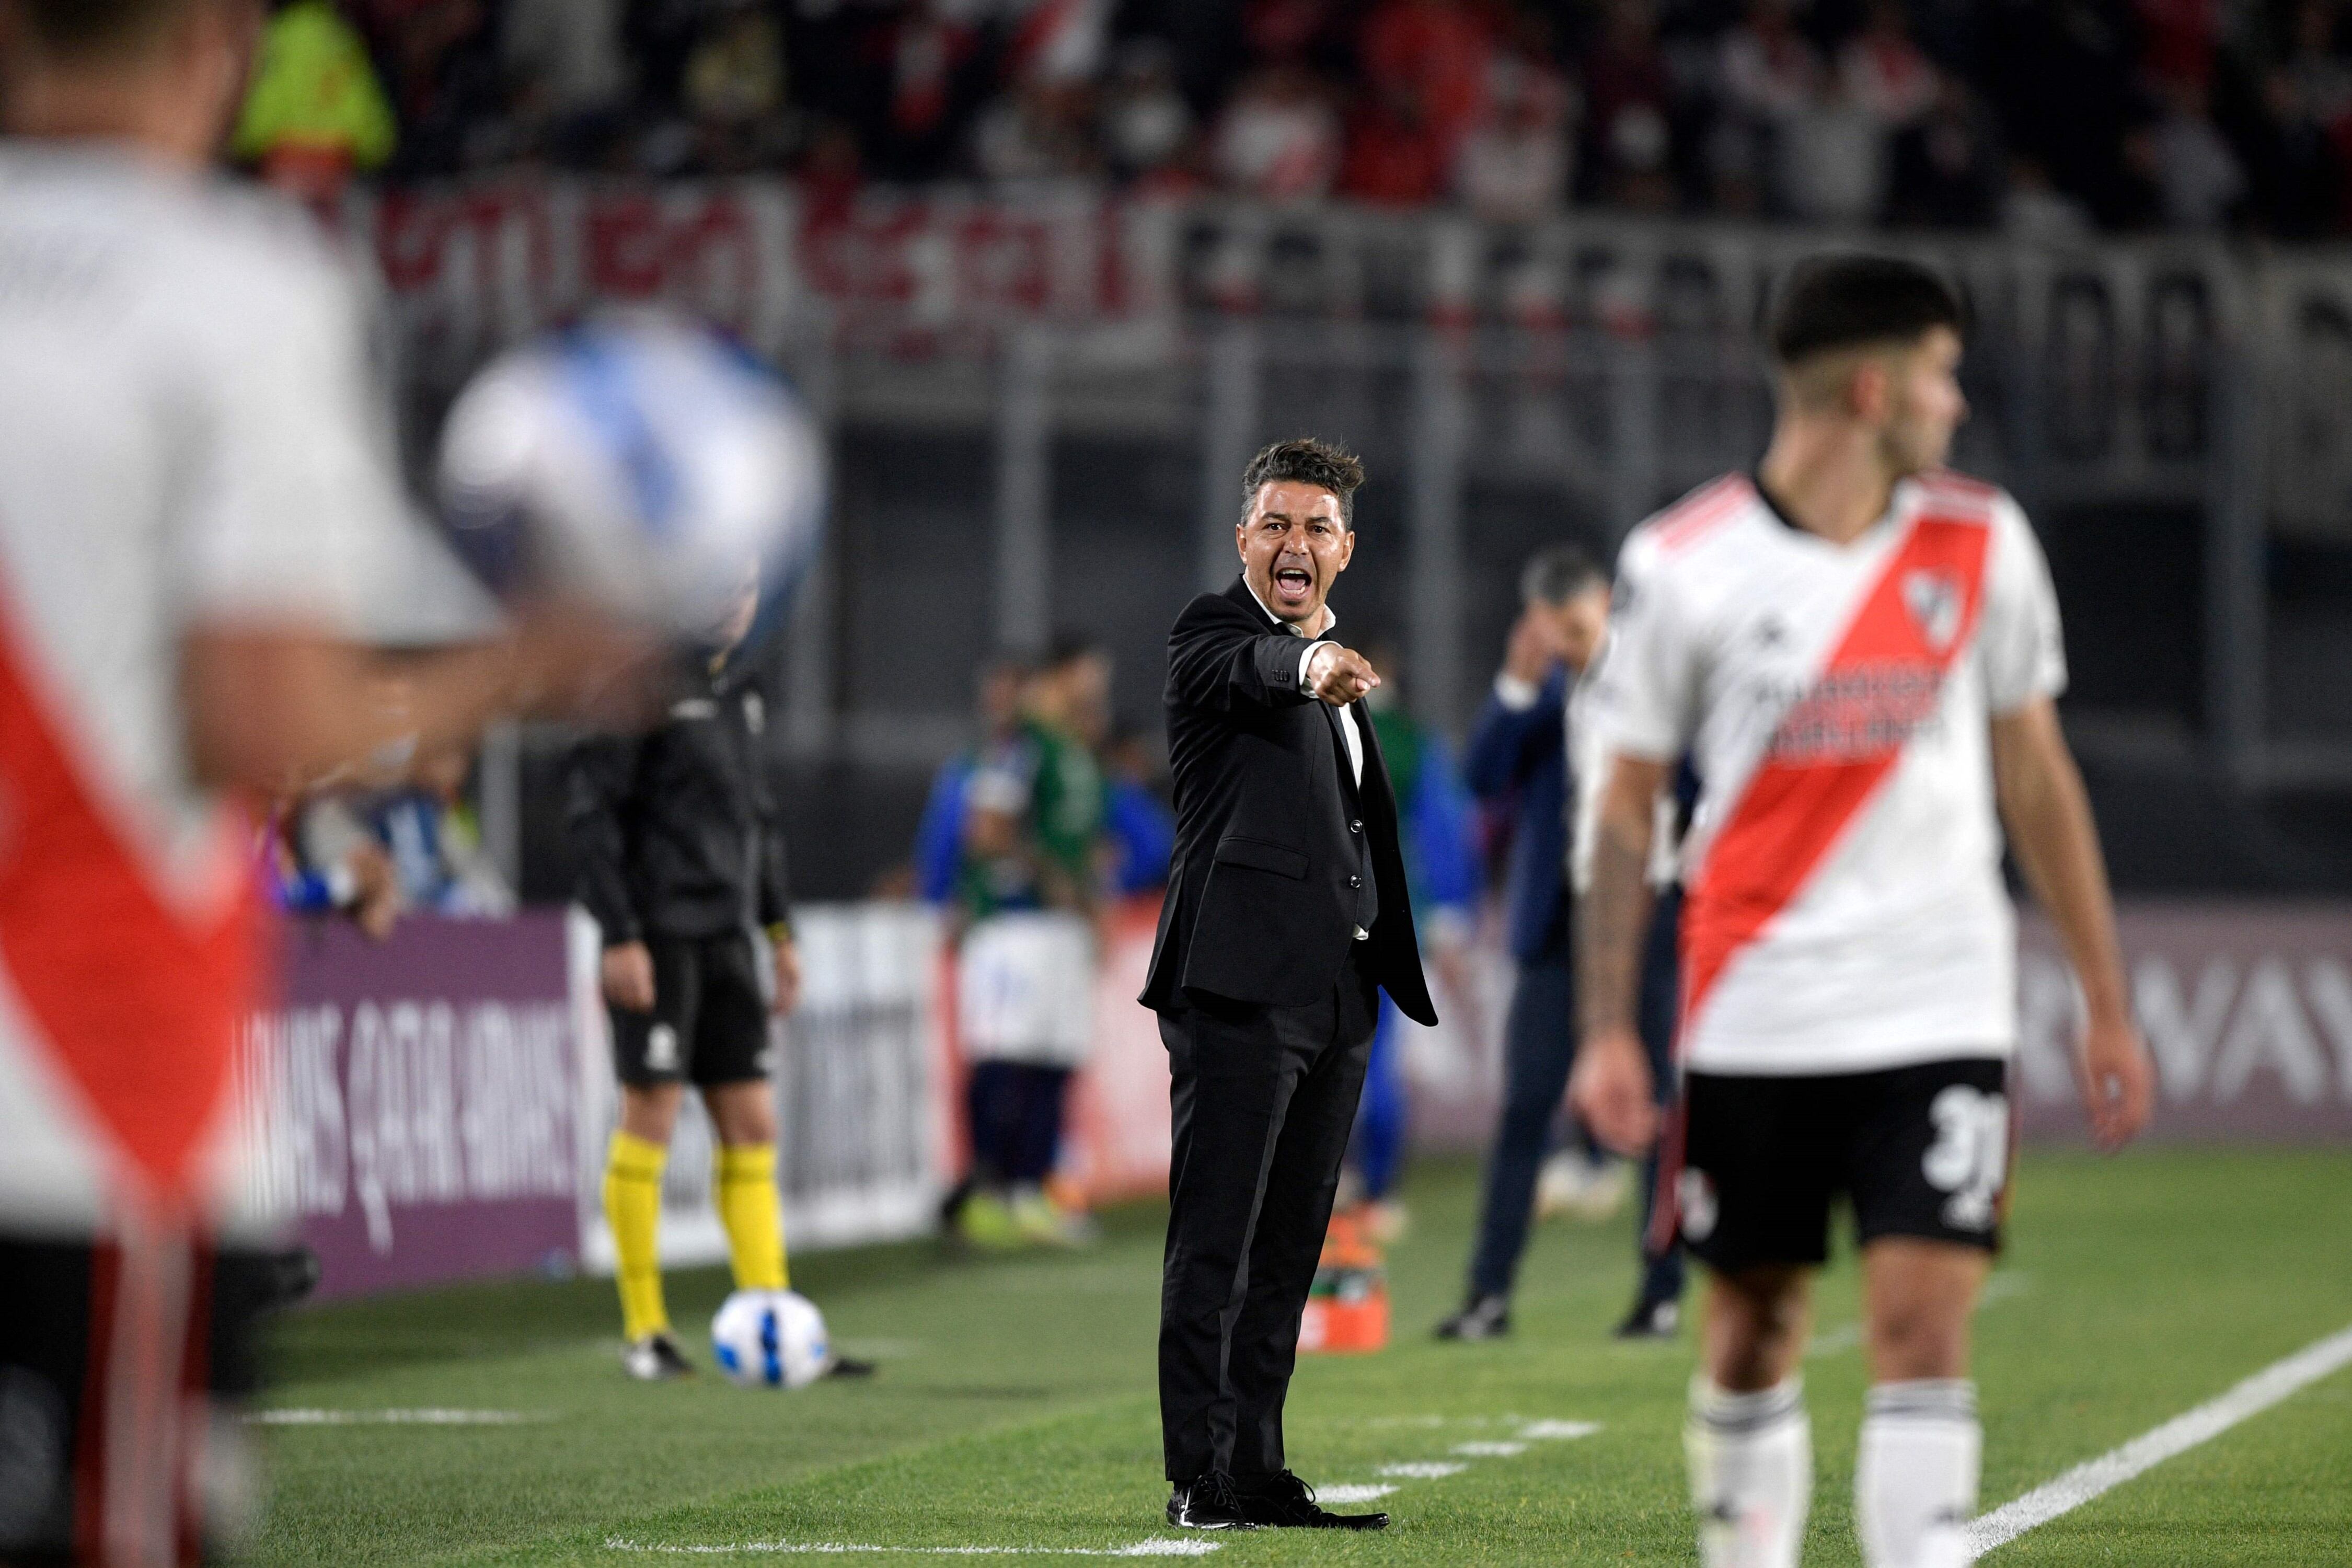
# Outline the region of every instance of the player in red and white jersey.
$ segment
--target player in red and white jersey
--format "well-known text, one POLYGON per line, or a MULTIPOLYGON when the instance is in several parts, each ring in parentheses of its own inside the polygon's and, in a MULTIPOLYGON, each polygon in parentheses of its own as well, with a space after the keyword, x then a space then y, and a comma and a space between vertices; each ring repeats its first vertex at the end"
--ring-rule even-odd
POLYGON ((392 473, 388 428, 371 400, 357 295, 306 220, 215 185, 206 169, 243 83, 259 19, 253 0, 0 0, 0 1561, 151 1564, 202 1557, 235 1490, 233 1427, 207 1397, 248 1377, 238 1331, 255 1293, 257 1228, 233 1204, 232 1041, 262 996, 249 832, 235 797, 282 791, 372 752, 394 722, 432 754, 533 693, 553 704, 613 669, 626 643, 572 613, 540 616, 409 666, 410 713, 388 721, 373 694, 371 642, 466 629, 414 615, 461 606, 464 580, 413 522, 392 473))
POLYGON ((1858 1531, 1871 1568, 1953 1568, 1967 1562, 1981 1440, 1967 1365, 1968 1321, 2000 1238, 2012 1125, 2005 1079, 2015 1040, 2014 920, 2000 871, 2003 838, 2063 935, 2088 1005, 2080 1072, 2095 1138, 2110 1149, 2134 1135, 2148 1111, 2151 1071, 2129 1016, 2096 829, 2053 706, 2066 675, 2054 593, 2032 530, 2010 497, 1941 468, 1967 405, 1957 383, 1963 312, 1941 278, 1906 260, 1853 256, 1808 263, 1790 280, 1770 326, 1780 405, 1772 444, 1755 475, 1727 475, 1638 528, 1623 548, 1612 637, 1589 700, 1609 762, 1594 823, 1590 888, 1579 914, 1582 1037, 1570 1100, 1605 1142, 1645 1148, 1656 1132, 1648 1068, 1632 1023, 1654 802, 1687 751, 1705 784, 1684 852, 1682 1092, 1666 1129, 1661 1201, 1712 1277, 1686 1438, 1707 1568, 1786 1568, 1796 1562, 1811 1486, 1810 1434, 1799 1377, 1811 1270, 1826 1259, 1832 1202, 1851 1200, 1863 1261, 1865 1340, 1873 1377, 1855 1480, 1858 1531))

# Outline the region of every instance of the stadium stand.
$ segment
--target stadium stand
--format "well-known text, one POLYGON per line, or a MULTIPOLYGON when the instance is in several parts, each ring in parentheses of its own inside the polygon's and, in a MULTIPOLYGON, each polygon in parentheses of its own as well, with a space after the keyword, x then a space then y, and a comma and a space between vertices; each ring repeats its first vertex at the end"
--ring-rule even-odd
POLYGON ((346 0, 400 116, 396 174, 415 178, 528 164, 667 176, 788 172, 829 186, 967 179, 1000 187, 1076 182, 1160 190, 1220 190, 1285 201, 1335 195, 1404 209, 1456 204, 1490 216, 1532 216, 1564 206, 1861 223, 2045 237, 2102 231, 2249 232, 2294 238, 2343 234, 2352 220, 2352 76, 2341 6, 2326 0, 2233 5, 2105 0, 2042 5, 1841 0, 1390 0, 1362 7, 1322 0, 346 0))

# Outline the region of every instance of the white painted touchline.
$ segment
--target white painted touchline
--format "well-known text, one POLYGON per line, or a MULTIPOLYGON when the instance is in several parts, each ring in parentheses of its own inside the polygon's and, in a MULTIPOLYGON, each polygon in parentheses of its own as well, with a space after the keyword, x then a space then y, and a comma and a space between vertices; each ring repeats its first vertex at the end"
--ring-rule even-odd
POLYGON ((1187 1539, 1154 1538, 1123 1547, 1092 1548, 1013 1546, 901 1546, 845 1542, 768 1541, 719 1544, 646 1544, 614 1536, 603 1542, 607 1551, 669 1555, 893 1554, 972 1556, 1067 1555, 1115 1558, 1200 1557, 1221 1550, 1220 1542, 1187 1539))
POLYGON ((506 1426, 528 1424, 552 1419, 551 1415, 508 1411, 443 1408, 370 1409, 274 1408, 250 1412, 244 1417, 249 1424, 268 1426, 506 1426))
POLYGON ((2072 1470, 1976 1520, 1969 1528, 1971 1552, 1986 1552, 2087 1502, 2162 1462, 2203 1443, 2352 1363, 2352 1327, 2348 1327, 2249 1377, 2222 1394, 2072 1470))
MULTIPOLYGON (((1597 1423, 1550 1419, 1532 1421, 1515 1416, 1504 1418, 1519 1424, 1519 1441, 1471 1441, 1454 1445, 1449 1452, 1462 1458, 1513 1458, 1525 1453, 1532 1441, 1578 1439, 1596 1434, 1603 1428, 1597 1423)), ((1400 1479, 1442 1479, 1467 1469, 1467 1465, 1450 1461, 1409 1461, 1382 1465, 1377 1473, 1400 1479)), ((1375 1484, 1336 1484, 1318 1489, 1318 1500, 1325 1503, 1359 1504, 1396 1493, 1398 1487, 1375 1484)), ((1415 1424, 1468 1421, 1483 1424, 1487 1418, 1413 1417, 1415 1424)))
MULTIPOLYGON (((613 1536, 603 1543, 608 1551, 667 1555, 856 1554, 900 1554, 963 1556, 1061 1555, 1128 1558, 1204 1556, 1220 1549, 1220 1542, 1185 1538, 1154 1538, 1119 1548, 985 1546, 898 1546, 862 1543, 768 1541, 718 1544, 647 1544, 613 1536)), ((1539 1419, 1521 1426, 1519 1441, 1465 1442, 1451 1451, 1465 1458, 1512 1458, 1524 1453, 1532 1440, 1570 1440, 1591 1436, 1603 1429, 1600 1423, 1539 1419)), ((1406 1461, 1380 1466, 1378 1474, 1399 1479, 1442 1479, 1464 1472, 1469 1466, 1456 1461, 1406 1461)), ((1354 1506, 1397 1493, 1399 1487, 1374 1483, 1336 1484, 1316 1489, 1318 1502, 1354 1506)), ((1444 1423, 1456 1417, 1413 1418, 1415 1423, 1444 1423)))

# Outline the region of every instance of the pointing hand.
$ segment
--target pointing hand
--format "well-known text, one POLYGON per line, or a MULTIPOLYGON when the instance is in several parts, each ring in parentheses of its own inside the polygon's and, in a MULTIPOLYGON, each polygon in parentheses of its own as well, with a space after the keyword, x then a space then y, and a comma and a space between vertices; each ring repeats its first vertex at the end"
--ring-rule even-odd
POLYGON ((1314 697, 1330 705, 1344 706, 1356 700, 1382 683, 1380 677, 1363 655, 1331 642, 1319 645, 1310 657, 1307 670, 1308 689, 1314 697))

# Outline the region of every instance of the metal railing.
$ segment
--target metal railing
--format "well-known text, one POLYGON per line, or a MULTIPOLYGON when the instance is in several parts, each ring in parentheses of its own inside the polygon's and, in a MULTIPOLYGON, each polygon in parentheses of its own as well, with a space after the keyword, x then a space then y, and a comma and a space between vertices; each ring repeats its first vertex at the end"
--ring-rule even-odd
MULTIPOLYGON (((1417 684, 1455 704, 1471 695, 1489 501, 1498 486, 1606 542, 1671 496, 1760 452, 1770 414, 1755 331, 1774 282, 1801 257, 1840 243, 1900 250, 1942 264, 1963 284, 1975 317, 1965 381, 1975 412, 1956 461, 2012 489, 2037 516, 2090 503, 2190 508, 2202 517, 2199 626, 2179 629, 2201 646, 2200 745, 2237 781, 2352 780, 2352 746, 2283 744, 2265 718, 2270 605, 2264 559, 2274 541, 2352 547, 2352 260, 2340 251, 2252 251, 2212 241, 2136 240, 2053 251, 1981 238, 1843 237, 1723 225, 1569 217, 1522 228, 1340 207, 1122 202, 1080 188, 995 201, 967 192, 877 193, 837 212, 815 208, 782 183, 651 186, 557 181, 455 186, 357 198, 347 226, 382 261, 409 405, 422 427, 475 363, 501 343, 601 300, 663 298, 725 321, 789 363, 825 416, 845 428, 982 435, 992 447, 993 489, 969 498, 974 524, 987 526, 988 639, 1014 647, 1042 642, 1055 608, 1055 444, 1101 435, 1198 454, 1192 575, 1208 583, 1230 570, 1231 479, 1260 439, 1307 424, 1362 443, 1396 480, 1408 591, 1392 594, 1417 684)), ((842 553, 835 552, 792 630, 789 739, 802 753, 852 754, 945 735, 945 710, 845 705, 842 553)))

